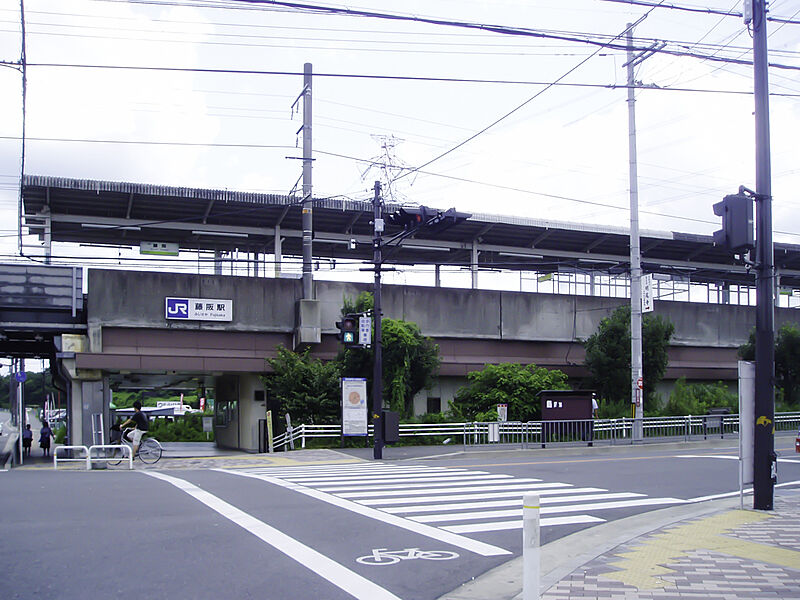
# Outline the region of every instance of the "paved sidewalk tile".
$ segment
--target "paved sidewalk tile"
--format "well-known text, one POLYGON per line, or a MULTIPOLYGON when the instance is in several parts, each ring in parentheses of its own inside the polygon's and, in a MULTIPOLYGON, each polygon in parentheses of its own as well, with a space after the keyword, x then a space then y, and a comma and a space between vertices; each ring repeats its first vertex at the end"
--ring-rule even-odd
POLYGON ((800 599, 800 498, 793 496, 786 498, 776 497, 774 512, 732 510, 664 528, 620 546, 588 563, 554 586, 543 596, 542 600, 588 599, 629 600, 684 600, 689 597, 706 600, 800 599))

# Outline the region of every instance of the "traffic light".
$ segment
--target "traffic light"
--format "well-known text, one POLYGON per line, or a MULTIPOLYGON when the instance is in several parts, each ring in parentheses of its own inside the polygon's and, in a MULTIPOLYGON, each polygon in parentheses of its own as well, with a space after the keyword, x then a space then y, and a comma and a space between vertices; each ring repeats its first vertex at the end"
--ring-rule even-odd
POLYGON ((754 248, 754 234, 753 199, 745 194, 740 193, 725 196, 722 202, 714 204, 713 209, 715 215, 722 217, 722 229, 714 232, 713 236, 715 244, 724 246, 730 251, 737 254, 742 253, 754 248))
POLYGON ((412 230, 424 224, 435 212, 423 205, 418 207, 401 207, 394 213, 388 216, 387 221, 391 224, 406 230, 412 230))
POLYGON ((336 327, 340 330, 337 336, 338 340, 346 346, 353 346, 358 345, 358 319, 359 315, 355 314, 348 314, 343 317, 342 321, 335 322, 336 327))
POLYGON ((389 224, 397 226, 407 231, 411 231, 424 227, 425 231, 434 233, 442 231, 469 218, 471 214, 458 212, 453 208, 443 211, 424 206, 415 207, 401 207, 394 213, 388 216, 387 220, 389 224))

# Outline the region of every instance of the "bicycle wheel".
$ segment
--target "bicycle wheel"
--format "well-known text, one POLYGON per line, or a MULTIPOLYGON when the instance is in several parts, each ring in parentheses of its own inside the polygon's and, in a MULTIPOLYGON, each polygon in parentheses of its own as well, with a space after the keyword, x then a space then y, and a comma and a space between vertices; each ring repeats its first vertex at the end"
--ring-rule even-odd
POLYGON ((367 565, 389 565, 399 563, 401 559, 393 555, 381 554, 376 555, 372 553, 371 555, 363 556, 356 559, 356 562, 367 565))
POLYGON ((422 559, 429 560, 448 560, 460 557, 458 553, 447 551, 437 551, 421 551, 417 552, 417 557, 422 559))
POLYGON ((110 459, 106 462, 111 465, 118 465, 123 461, 124 453, 121 447, 110 449, 105 449, 106 456, 110 459))
POLYGON ((159 442, 151 437, 141 442, 138 453, 139 458, 145 463, 152 464, 156 462, 161 458, 162 452, 162 448, 159 442))

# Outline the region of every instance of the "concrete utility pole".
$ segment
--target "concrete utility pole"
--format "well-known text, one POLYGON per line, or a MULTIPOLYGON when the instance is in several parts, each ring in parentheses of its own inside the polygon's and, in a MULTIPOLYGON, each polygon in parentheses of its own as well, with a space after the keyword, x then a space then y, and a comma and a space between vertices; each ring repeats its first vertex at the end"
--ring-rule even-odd
POLYGON ((313 225, 312 214, 312 63, 304 63, 304 87, 302 92, 303 100, 303 120, 302 131, 303 135, 302 202, 302 254, 303 258, 302 275, 303 298, 307 300, 313 299, 312 246, 313 225))
POLYGON ((755 428, 754 441, 754 509, 772 510, 775 478, 776 456, 774 450, 774 276, 774 260, 772 236, 771 179, 768 85, 768 58, 766 24, 766 0, 744 0, 753 2, 752 11, 756 148, 756 287, 757 297, 756 320, 755 428))
POLYGON ((634 65, 636 61, 633 51, 633 24, 629 23, 626 34, 627 46, 627 92, 629 135, 629 175, 630 197, 630 266, 631 348, 631 401, 634 406, 634 416, 633 441, 641 441, 643 437, 643 395, 642 342, 641 265, 638 208, 638 183, 634 85, 634 65))
POLYGON ((383 431, 383 409, 382 360, 382 317, 381 294, 382 240, 384 225, 382 216, 381 185, 380 181, 375 181, 374 188, 373 211, 374 238, 373 243, 374 255, 373 259, 374 267, 374 305, 373 309, 374 335, 374 356, 373 379, 372 414, 374 445, 374 460, 382 459, 382 451, 384 446, 383 431))

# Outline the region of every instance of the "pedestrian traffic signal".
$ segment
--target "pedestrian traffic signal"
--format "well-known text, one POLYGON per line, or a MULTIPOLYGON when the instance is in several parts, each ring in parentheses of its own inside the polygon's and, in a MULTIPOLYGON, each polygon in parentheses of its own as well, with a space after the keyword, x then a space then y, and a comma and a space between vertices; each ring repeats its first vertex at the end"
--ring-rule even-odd
POLYGON ((358 314, 346 314, 342 320, 335 323, 336 327, 340 330, 336 337, 346 346, 353 346, 358 345, 358 314))
POLYGON ((754 247, 753 199, 745 194, 740 193, 725 196, 722 202, 714 204, 713 208, 715 215, 722 217, 722 229, 714 232, 713 236, 715 244, 722 245, 732 252, 737 254, 746 252, 754 247))

